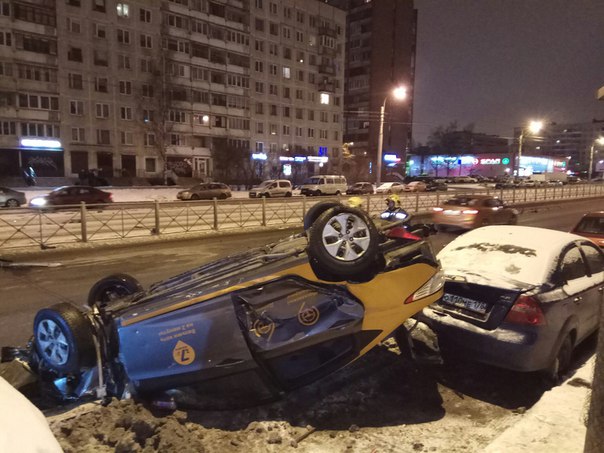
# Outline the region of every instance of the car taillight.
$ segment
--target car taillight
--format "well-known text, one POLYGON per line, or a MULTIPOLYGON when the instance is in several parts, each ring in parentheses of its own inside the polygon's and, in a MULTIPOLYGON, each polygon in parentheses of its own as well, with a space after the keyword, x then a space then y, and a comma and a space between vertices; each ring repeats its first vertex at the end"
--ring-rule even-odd
POLYGON ((108 199, 111 201, 113 201, 112 193, 109 193, 108 195, 108 199))
POLYGON ((408 304, 420 299, 427 297, 435 293, 440 290, 443 286, 445 282, 445 277, 443 271, 439 269, 434 276, 429 279, 426 283, 415 292, 408 297, 404 302, 404 304, 408 304))
POLYGON ((505 321, 516 324, 531 325, 537 326, 538 325, 545 325, 546 323, 545 317, 538 301, 534 297, 528 296, 520 296, 516 301, 506 316, 505 321))
POLYGON ((463 210, 462 213, 465 214, 474 215, 478 214, 478 210, 474 210, 473 209, 469 210, 463 210))
POLYGON ((434 207, 431 209, 435 212, 442 212, 443 210, 443 208, 439 207, 434 207))

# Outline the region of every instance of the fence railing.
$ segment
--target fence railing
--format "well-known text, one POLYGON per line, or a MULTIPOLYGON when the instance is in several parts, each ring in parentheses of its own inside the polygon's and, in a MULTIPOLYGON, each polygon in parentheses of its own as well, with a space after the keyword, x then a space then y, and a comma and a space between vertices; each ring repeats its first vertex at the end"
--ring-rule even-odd
MULTIPOLYGON (((317 202, 333 199, 345 202, 348 196, 318 198, 296 197, 281 199, 233 199, 217 201, 116 203, 108 205, 82 205, 65 206, 53 211, 22 208, 0 211, 0 251, 19 248, 38 247, 43 249, 70 244, 131 239, 167 235, 211 232, 247 228, 256 228, 300 225, 308 209, 317 202)), ((509 189, 484 188, 430 193, 400 193, 402 207, 412 213, 427 211, 454 195, 465 194, 485 194, 497 196, 507 203, 513 205, 604 196, 604 184, 582 184, 554 187, 509 189)), ((384 195, 367 195, 363 197, 363 209, 372 215, 385 210, 384 195)))

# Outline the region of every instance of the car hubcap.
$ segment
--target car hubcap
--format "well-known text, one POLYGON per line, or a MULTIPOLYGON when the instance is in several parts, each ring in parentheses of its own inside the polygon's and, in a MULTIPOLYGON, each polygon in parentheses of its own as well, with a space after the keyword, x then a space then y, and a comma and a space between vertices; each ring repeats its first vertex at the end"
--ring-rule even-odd
POLYGON ((18 207, 18 202, 17 202, 14 200, 10 200, 7 202, 7 206, 10 207, 18 207))
POLYGON ((60 327, 52 320, 48 319, 41 321, 38 327, 37 340, 41 351, 47 361, 55 365, 62 365, 67 362, 69 355, 69 346, 66 338, 60 327))
POLYGON ((324 228, 322 234, 323 243, 328 253, 333 257, 342 261, 353 261, 365 254, 369 246, 370 237, 367 225, 361 218, 353 214, 341 214, 331 218, 324 228))

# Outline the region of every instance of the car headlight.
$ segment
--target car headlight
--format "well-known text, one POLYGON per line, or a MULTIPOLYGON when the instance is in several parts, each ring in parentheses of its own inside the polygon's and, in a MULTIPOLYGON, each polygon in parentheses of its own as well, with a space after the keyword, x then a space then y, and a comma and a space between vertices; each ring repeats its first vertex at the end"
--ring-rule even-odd
POLYGON ((30 202, 31 205, 36 206, 43 206, 47 204, 47 200, 44 198, 33 198, 30 202))
POLYGON ((445 276, 443 270, 439 269, 436 274, 414 293, 407 298, 404 303, 408 304, 418 300, 429 296, 439 291, 443 286, 445 282, 445 276))

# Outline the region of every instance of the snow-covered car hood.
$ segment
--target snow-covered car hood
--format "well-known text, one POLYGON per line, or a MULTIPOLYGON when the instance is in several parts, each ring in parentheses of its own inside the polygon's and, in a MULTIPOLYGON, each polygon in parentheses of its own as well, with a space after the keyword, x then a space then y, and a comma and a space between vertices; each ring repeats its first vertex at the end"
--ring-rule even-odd
POLYGON ((518 226, 487 226, 469 232, 460 236, 442 249, 438 256, 445 274, 449 279, 462 278, 467 282, 513 289, 540 286, 547 282, 557 263, 557 257, 564 246, 582 238, 572 234, 541 228, 518 226))

